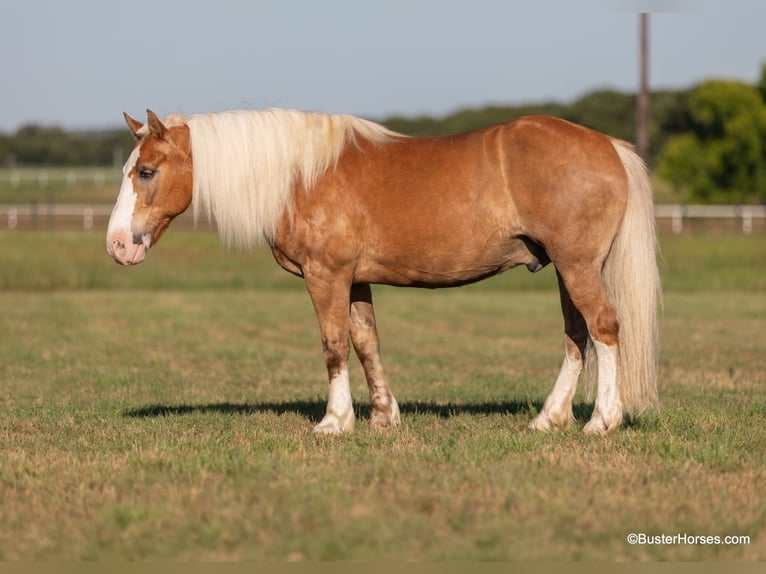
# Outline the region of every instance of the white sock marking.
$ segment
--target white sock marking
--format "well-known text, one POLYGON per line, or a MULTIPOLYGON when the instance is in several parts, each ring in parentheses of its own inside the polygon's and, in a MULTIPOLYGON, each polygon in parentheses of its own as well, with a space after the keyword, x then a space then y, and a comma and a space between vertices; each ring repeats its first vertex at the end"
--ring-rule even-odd
POLYGON ((350 384, 348 370, 344 368, 339 374, 330 381, 328 402, 325 415, 321 422, 314 427, 313 432, 319 434, 332 434, 336 435, 345 432, 349 432, 353 430, 355 419, 350 389, 350 384))
POLYGON ((552 427, 560 427, 568 425, 572 417, 571 407, 577 384, 582 367, 582 359, 565 354, 561 368, 552 390, 546 399, 542 410, 528 426, 533 430, 548 430, 552 427))
POLYGON ((621 424, 623 415, 617 378, 618 374, 617 363, 617 354, 618 350, 616 346, 610 346, 594 340, 594 346, 597 354, 598 366, 598 383, 597 396, 593 415, 583 430, 587 433, 595 432, 602 433, 614 429, 621 424))

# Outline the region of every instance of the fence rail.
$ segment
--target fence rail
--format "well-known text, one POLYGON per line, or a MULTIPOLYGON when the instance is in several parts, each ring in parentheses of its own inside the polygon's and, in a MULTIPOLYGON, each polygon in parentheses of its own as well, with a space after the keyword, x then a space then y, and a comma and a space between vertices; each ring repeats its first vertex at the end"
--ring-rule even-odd
MULTIPOLYGON (((23 228, 53 228, 59 225, 77 226, 87 230, 93 229, 97 220, 105 220, 111 215, 112 205, 97 205, 33 202, 20 204, 0 204, 0 225, 10 229, 23 228)), ((655 205, 655 215, 658 220, 670 220, 673 233, 681 233, 689 220, 738 220, 741 224, 741 231, 746 234, 752 233, 754 220, 766 220, 766 205, 655 205)), ((191 222, 192 218, 189 214, 183 214, 181 221, 191 222)))
POLYGON ((762 205, 655 205, 655 218, 660 219, 670 219, 673 232, 677 234, 682 232, 686 220, 695 219, 717 219, 721 220, 730 219, 741 220, 742 233, 749 234, 753 231, 753 219, 762 220, 766 218, 766 206, 762 205))
POLYGON ((121 169, 114 167, 41 167, 39 168, 0 168, 0 186, 15 189, 25 186, 33 186, 37 188, 58 187, 62 186, 69 187, 78 184, 95 185, 99 186, 119 182, 122 177, 121 169))
MULTIPOLYGON (((112 211, 113 205, 62 204, 58 203, 32 202, 20 204, 0 204, 0 227, 4 226, 10 229, 45 229, 81 227, 86 230, 91 230, 98 226, 104 227, 112 211)), ((192 222, 192 217, 188 214, 183 214, 178 220, 192 222)))

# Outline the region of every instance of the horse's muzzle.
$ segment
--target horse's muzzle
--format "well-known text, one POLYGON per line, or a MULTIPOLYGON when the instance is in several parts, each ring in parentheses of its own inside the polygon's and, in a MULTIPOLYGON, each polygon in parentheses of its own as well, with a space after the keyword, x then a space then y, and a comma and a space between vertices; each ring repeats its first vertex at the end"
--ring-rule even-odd
POLYGON ((148 247, 140 237, 135 237, 132 233, 121 230, 112 232, 107 238, 106 245, 107 251, 114 259, 118 263, 124 265, 135 265, 142 262, 145 258, 148 247))

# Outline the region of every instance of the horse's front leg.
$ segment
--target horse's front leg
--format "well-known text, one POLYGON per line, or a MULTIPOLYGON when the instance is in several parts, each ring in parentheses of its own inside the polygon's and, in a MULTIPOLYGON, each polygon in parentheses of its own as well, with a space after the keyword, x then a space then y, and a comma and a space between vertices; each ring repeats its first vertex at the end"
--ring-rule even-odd
POLYGON ((371 408, 370 427, 379 430, 385 430, 399 425, 400 421, 399 407, 386 380, 380 358, 379 347, 379 340, 373 306, 371 289, 368 284, 353 285, 351 292, 350 323, 351 338, 357 355, 363 367, 369 388, 371 408))
POLYGON ((351 396, 348 368, 349 346, 349 327, 350 285, 331 277, 306 276, 306 282, 320 326, 325 361, 329 379, 329 391, 325 417, 312 429, 315 434, 337 435, 353 431, 355 420, 351 396))

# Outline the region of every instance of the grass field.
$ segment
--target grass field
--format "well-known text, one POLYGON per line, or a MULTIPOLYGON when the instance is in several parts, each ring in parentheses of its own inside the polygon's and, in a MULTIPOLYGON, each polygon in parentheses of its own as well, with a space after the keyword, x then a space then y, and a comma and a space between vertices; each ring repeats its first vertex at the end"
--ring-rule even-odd
POLYGON ((211 233, 171 230, 142 266, 124 270, 108 260, 99 232, 0 232, 0 560, 184 559, 189 560, 513 560, 517 559, 712 560, 766 560, 766 368, 766 238, 762 236, 663 236, 661 269, 666 290, 660 384, 662 411, 605 437, 584 437, 580 431, 592 408, 581 395, 575 399, 576 426, 566 432, 538 434, 526 430, 557 374, 562 352, 561 319, 551 270, 532 275, 520 269, 471 287, 433 292, 387 288, 374 288, 385 364, 404 417, 400 430, 382 435, 366 429, 368 397, 361 370, 355 362, 351 383, 359 418, 355 434, 318 440, 309 431, 323 413, 326 382, 317 324, 302 282, 280 270, 267 253, 228 253, 211 233), (749 544, 690 544, 689 536, 749 536, 749 544), (688 537, 668 544, 628 544, 629 533, 688 537))

